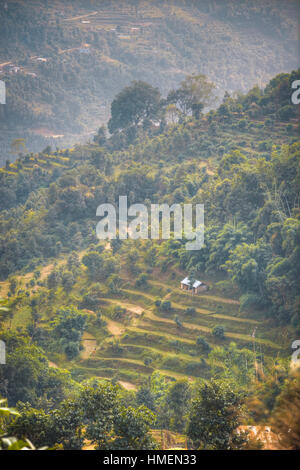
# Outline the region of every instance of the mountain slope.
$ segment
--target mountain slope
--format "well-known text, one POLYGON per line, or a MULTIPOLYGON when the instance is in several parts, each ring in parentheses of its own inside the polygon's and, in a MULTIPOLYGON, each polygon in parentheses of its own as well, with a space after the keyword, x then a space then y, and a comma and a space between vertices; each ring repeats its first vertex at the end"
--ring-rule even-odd
POLYGON ((68 145, 79 140, 79 135, 85 139, 103 122, 107 120, 110 102, 115 94, 131 81, 141 79, 159 87, 163 94, 180 82, 186 75, 194 72, 206 74, 218 87, 218 94, 222 97, 225 91, 247 90, 255 84, 263 85, 276 73, 293 70, 297 65, 297 1, 289 1, 284 10, 280 6, 280 2, 246 2, 237 9, 235 0, 217 2, 173 2, 165 1, 145 2, 100 1, 86 2, 79 1, 50 3, 44 0, 7 2, 0 0, 1 42, 0 65, 1 77, 7 84, 7 105, 0 105, 1 157, 9 151, 11 141, 15 138, 26 138, 26 145, 30 151, 36 151, 49 144, 56 146, 68 145))

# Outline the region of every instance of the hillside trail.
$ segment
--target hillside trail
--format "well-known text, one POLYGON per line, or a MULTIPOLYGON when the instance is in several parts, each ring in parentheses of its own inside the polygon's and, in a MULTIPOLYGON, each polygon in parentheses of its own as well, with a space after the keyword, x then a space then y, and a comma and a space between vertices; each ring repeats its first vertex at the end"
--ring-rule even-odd
POLYGON ((137 386, 132 383, 127 381, 119 380, 118 382, 125 390, 130 391, 135 391, 137 390, 137 386))
POLYGON ((107 328, 110 333, 114 336, 120 336, 124 333, 125 329, 125 327, 121 324, 115 321, 105 318, 107 328))
POLYGON ((99 11, 95 11, 84 15, 76 16, 77 17, 64 18, 63 21, 74 21, 82 19, 95 15, 99 13, 99 11))
POLYGON ((83 359, 87 359, 93 355, 96 351, 98 349, 97 344, 96 338, 88 332, 84 332, 82 337, 82 341, 83 349, 81 352, 80 357, 83 359))
POLYGON ((58 368, 58 365, 55 363, 51 361, 48 361, 49 367, 56 368, 58 368))

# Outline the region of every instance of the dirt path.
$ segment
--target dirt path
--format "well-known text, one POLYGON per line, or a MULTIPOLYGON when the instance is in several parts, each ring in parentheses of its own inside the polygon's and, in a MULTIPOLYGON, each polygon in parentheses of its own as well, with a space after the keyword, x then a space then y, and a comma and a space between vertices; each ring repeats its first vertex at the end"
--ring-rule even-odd
POLYGON ((1 67, 8 65, 12 63, 13 62, 9 61, 7 62, 1 63, 0 66, 1 67))
POLYGON ((123 334, 125 330, 125 327, 118 323, 109 319, 105 318, 105 320, 107 324, 107 328, 110 333, 114 336, 119 336, 123 334))
POLYGON ((78 16, 76 17, 66 18, 62 21, 74 21, 82 19, 95 15, 99 13, 98 11, 96 11, 83 15, 78 16))
POLYGON ((126 390, 131 391, 136 391, 137 389, 136 385, 135 385, 132 383, 125 381, 119 380, 119 384, 126 390))
POLYGON ((146 310, 138 305, 132 304, 130 303, 112 299, 106 299, 105 298, 106 302, 113 304, 118 305, 133 313, 137 315, 140 315, 146 310))
POLYGON ((95 337, 89 333, 84 331, 82 339, 83 348, 84 348, 80 355, 82 359, 87 359, 96 351, 97 347, 97 342, 95 337))
POLYGON ((58 368, 58 365, 51 361, 48 361, 49 367, 56 368, 58 368))

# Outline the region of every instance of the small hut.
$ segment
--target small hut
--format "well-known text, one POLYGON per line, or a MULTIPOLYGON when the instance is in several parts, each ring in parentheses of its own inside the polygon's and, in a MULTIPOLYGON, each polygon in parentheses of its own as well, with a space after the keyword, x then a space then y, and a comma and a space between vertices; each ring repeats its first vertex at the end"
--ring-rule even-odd
POLYGON ((185 277, 181 282, 181 289, 184 290, 190 291, 193 294, 198 294, 202 291, 208 290, 207 289, 207 285, 203 282, 198 280, 194 280, 193 285, 191 285, 191 282, 188 277, 185 277))

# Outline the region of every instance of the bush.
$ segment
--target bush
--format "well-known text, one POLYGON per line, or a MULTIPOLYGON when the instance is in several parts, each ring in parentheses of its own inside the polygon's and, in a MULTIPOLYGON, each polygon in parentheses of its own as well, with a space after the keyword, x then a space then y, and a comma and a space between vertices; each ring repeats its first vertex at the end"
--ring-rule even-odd
POLYGON ((145 356, 144 361, 145 366, 149 366, 152 362, 152 358, 150 357, 146 357, 145 356))
POLYGON ((262 304, 260 296, 255 294, 249 293, 245 294, 240 297, 240 307, 239 309, 241 312, 246 310, 254 306, 255 307, 259 307, 263 306, 260 304, 262 304))
POLYGON ((211 351, 211 348, 209 344, 205 339, 200 336, 198 338, 197 336, 196 344, 198 348, 202 350, 202 351, 207 353, 211 351))
POLYGON ((141 273, 136 280, 135 285, 136 287, 140 287, 148 285, 147 284, 148 277, 146 273, 141 273))
POLYGON ((197 310, 193 307, 187 307, 186 310, 186 314, 189 315, 195 315, 196 311, 197 310))
POLYGON ((287 121, 293 117, 294 117, 295 113, 294 106, 292 105, 288 105, 281 107, 278 111, 278 115, 279 119, 284 120, 282 121, 287 121))
POLYGON ((182 328, 183 326, 181 321, 178 316, 177 314, 174 319, 175 322, 178 328, 182 328))
POLYGON ((247 125, 247 121, 245 119, 241 119, 240 121, 239 119, 238 126, 240 129, 246 129, 247 125))
POLYGON ((118 305, 114 307, 113 312, 113 317, 114 319, 118 319, 122 318, 125 314, 126 313, 126 309, 118 305))
POLYGON ((162 301, 161 304, 161 309, 164 311, 171 311, 172 307, 171 306, 171 302, 167 300, 166 301, 162 301))
POLYGON ((216 337, 220 339, 224 339, 225 335, 225 330, 223 326, 215 326, 212 331, 212 334, 216 337))
POLYGON ((190 362, 186 364, 185 369, 185 373, 197 376, 201 373, 201 369, 204 369, 202 368, 208 365, 205 362, 201 361, 201 363, 195 362, 190 362))

